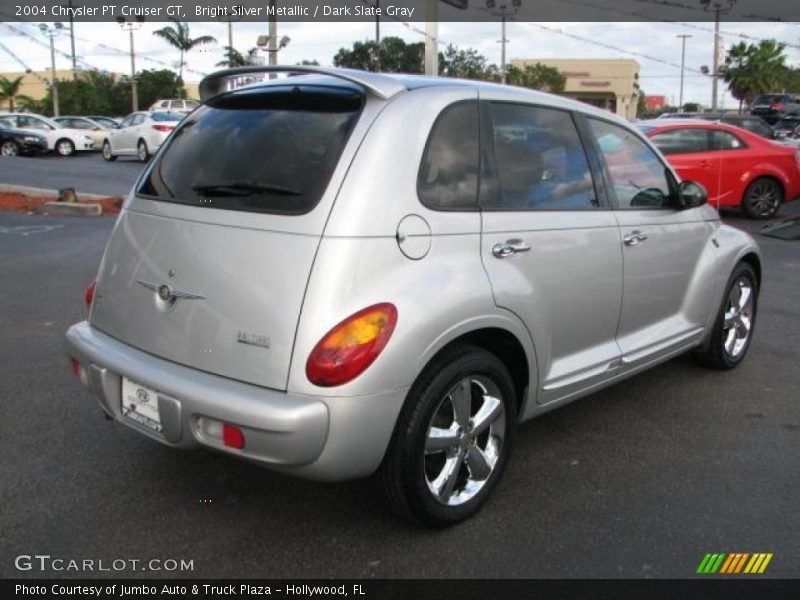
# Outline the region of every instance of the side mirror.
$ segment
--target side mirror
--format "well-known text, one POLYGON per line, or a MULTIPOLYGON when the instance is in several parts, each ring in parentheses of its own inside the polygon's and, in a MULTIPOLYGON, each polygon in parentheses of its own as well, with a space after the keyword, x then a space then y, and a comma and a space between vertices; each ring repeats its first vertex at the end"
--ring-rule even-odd
POLYGON ((700 184, 690 181, 684 181, 679 184, 678 189, 679 204, 681 209, 687 209, 696 208, 705 205, 708 201, 708 195, 706 189, 700 184))

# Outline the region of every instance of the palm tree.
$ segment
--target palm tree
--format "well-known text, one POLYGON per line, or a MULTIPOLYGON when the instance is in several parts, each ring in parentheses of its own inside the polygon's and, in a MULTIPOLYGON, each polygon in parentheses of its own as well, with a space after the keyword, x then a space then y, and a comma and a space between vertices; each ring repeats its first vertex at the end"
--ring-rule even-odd
POLYGON ((181 83, 183 82, 182 75, 185 62, 185 54, 189 51, 200 45, 215 43, 217 42, 216 38, 206 35, 195 38, 191 38, 188 24, 172 18, 173 26, 167 26, 152 33, 163 39, 180 51, 179 76, 181 83))
POLYGON ((4 76, 0 76, 0 101, 8 101, 9 105, 9 110, 13 113, 15 110, 14 98, 19 96, 23 76, 20 76, 14 79, 9 79, 4 76))
POLYGON ((257 48, 251 48, 246 55, 229 46, 225 46, 225 60, 216 63, 216 66, 221 67, 241 67, 250 64, 250 59, 257 52, 257 48))
POLYGON ((785 45, 772 40, 763 40, 756 45, 740 42, 732 46, 729 50, 723 70, 723 76, 734 98, 738 99, 740 104, 739 109, 740 113, 744 103, 751 103, 758 94, 773 92, 786 77, 788 69, 785 63, 786 57, 784 53, 785 45))

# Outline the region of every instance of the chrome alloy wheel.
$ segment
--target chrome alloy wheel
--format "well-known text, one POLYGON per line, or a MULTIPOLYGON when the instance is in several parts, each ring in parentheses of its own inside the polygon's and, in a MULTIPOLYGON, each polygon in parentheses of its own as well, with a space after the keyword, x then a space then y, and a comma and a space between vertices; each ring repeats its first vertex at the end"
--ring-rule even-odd
POLYGON ((755 183, 748 193, 748 201, 754 213, 761 217, 769 217, 776 213, 780 205, 781 199, 781 195, 778 187, 772 182, 768 180, 762 180, 755 183))
POLYGON ((502 451, 506 428, 506 418, 504 406, 499 388, 488 378, 476 375, 462 379, 442 399, 434 413, 429 424, 425 441, 424 469, 427 486, 434 498, 442 504, 449 506, 461 505, 476 496, 489 479, 494 470, 502 451))
POLYGON ((728 356, 735 359, 739 357, 747 346, 752 330, 753 325, 754 291, 751 282, 745 277, 739 277, 731 288, 727 301, 724 315, 723 330, 723 346, 728 356))
POLYGON ((105 160, 109 160, 112 156, 112 151, 109 143, 105 142, 102 149, 102 153, 103 157, 105 160))
POLYGON ((56 151, 60 156, 65 157, 70 156, 74 154, 75 150, 74 146, 71 141, 67 140, 60 140, 56 145, 56 151))
POLYGON ((9 140, 4 143, 0 149, 0 154, 3 156, 17 156, 19 152, 18 151, 18 147, 16 143, 9 140))

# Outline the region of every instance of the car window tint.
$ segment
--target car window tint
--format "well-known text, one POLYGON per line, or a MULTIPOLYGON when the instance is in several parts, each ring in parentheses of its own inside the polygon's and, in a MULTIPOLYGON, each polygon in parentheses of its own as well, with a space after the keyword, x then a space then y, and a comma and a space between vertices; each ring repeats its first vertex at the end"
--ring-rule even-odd
POLYGON ((34 117, 26 116, 19 116, 18 119, 19 127, 24 128, 36 129, 41 130, 51 130, 51 127, 45 122, 41 120, 34 117))
POLYGON ((163 101, 160 103, 160 107, 163 108, 168 108, 170 103, 168 102, 170 101, 163 101))
POLYGON ((424 152, 418 176, 418 195, 421 202, 430 208, 437 210, 468 210, 477 208, 478 178, 480 161, 479 154, 479 126, 478 103, 475 101, 456 104, 445 109, 434 124, 424 152))
POLYGON ((741 139, 727 131, 718 130, 714 130, 711 132, 712 148, 715 150, 734 150, 746 148, 746 144, 741 139))
POLYGON ((590 127, 605 161, 613 190, 616 197, 618 208, 625 209, 660 208, 671 206, 669 181, 667 177, 667 169, 652 149, 634 133, 620 126, 594 119, 589 119, 590 127))
POLYGON ((698 128, 686 128, 682 129, 675 129, 655 134, 651 138, 652 142, 663 153, 668 155, 671 154, 705 152, 710 149, 707 130, 698 128))
POLYGON ((85 121, 81 119, 73 119, 69 121, 70 125, 67 126, 77 129, 87 130, 92 128, 92 125, 85 121))
POLYGON ((247 89, 214 98, 182 121, 142 182, 137 192, 152 199, 217 209, 289 215, 303 214, 313 209, 322 197, 360 114, 364 99, 363 95, 350 89, 294 84, 263 88, 247 89))
POLYGON ((502 210, 573 210, 590 209, 597 206, 596 195, 585 151, 570 113, 561 110, 505 103, 491 103, 491 110, 495 168, 498 175, 500 193, 487 203, 487 208, 502 210))

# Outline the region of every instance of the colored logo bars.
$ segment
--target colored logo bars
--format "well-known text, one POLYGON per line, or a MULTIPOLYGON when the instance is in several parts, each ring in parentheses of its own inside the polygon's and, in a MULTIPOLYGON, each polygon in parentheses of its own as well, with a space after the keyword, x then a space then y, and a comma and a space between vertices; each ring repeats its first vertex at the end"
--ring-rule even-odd
POLYGON ((699 574, 737 574, 741 573, 748 574, 762 574, 773 557, 773 553, 710 553, 705 555, 696 572, 699 574))

